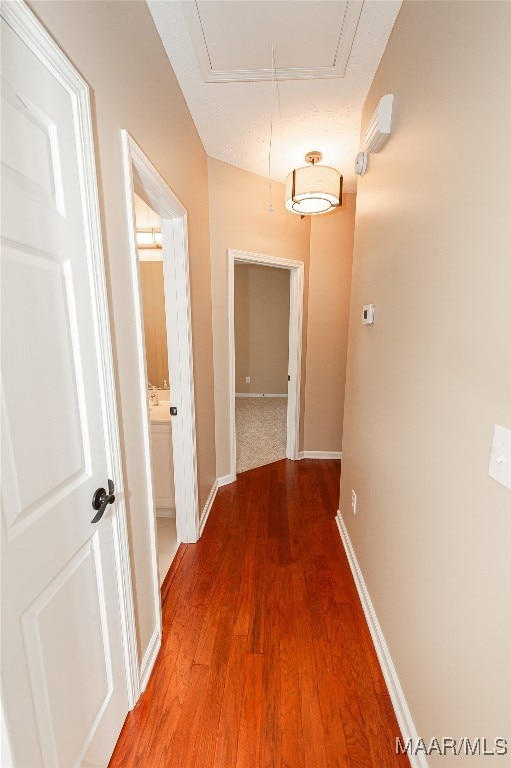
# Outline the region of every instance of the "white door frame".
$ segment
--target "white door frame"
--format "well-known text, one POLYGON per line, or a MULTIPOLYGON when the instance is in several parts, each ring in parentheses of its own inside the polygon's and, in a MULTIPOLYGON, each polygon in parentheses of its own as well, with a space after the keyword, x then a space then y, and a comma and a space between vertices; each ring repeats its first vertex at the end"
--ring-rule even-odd
POLYGON ((286 458, 293 460, 299 460, 299 435, 300 411, 302 336, 303 308, 304 262, 227 248, 228 301, 229 347, 229 400, 231 465, 230 482, 236 480, 236 442, 235 419, 235 336, 234 313, 234 263, 260 265, 290 270, 290 294, 288 386, 287 431, 286 458))
POLYGON ((175 489, 177 540, 194 544, 199 539, 199 517, 198 502, 194 390, 188 252, 187 211, 127 131, 123 130, 122 136, 126 202, 128 214, 131 265, 136 319, 137 353, 139 364, 139 406, 144 427, 144 446, 146 486, 153 551, 153 566, 155 570, 155 598, 161 611, 158 575, 154 505, 151 470, 150 424, 147 385, 146 361, 138 251, 136 243, 136 226, 134 202, 134 193, 141 193, 149 205, 161 218, 167 338, 173 342, 168 344, 169 379, 171 387, 171 402, 177 409, 177 415, 172 418, 172 436, 175 489))

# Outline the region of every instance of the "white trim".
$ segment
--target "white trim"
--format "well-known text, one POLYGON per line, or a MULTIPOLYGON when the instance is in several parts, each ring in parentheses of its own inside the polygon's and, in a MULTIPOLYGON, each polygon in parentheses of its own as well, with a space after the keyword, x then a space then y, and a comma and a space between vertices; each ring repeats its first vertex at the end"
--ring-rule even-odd
POLYGON ((183 6, 188 28, 193 44, 202 78, 206 83, 247 82, 256 82, 276 79, 281 80, 289 80, 335 78, 344 77, 348 63, 350 54, 361 14, 362 4, 355 4, 349 3, 343 18, 335 58, 330 66, 297 67, 241 69, 214 69, 211 60, 202 25, 201 15, 197 4, 185 2, 183 6))
MULTIPOLYGON (((127 132, 123 131, 124 140, 137 173, 137 188, 141 187, 150 204, 162 218, 163 254, 165 289, 165 303, 168 337, 175 341, 169 347, 169 376, 172 382, 172 404, 178 408, 178 415, 172 418, 172 436, 174 463, 178 533, 178 540, 194 544, 198 538, 198 505, 194 391, 192 345, 191 316, 188 257, 187 211, 127 132)), ((142 409, 145 414, 148 408, 146 393, 144 388, 142 409)), ((130 240, 135 241, 135 222, 133 213, 133 225, 130 229, 130 240)), ((132 194, 136 189, 132 189, 130 202, 133 207, 132 194)))
POLYGON ((135 322, 139 401, 138 406, 142 408, 143 445, 146 485, 146 500, 149 522, 151 549, 151 567, 153 608, 156 619, 153 635, 144 653, 142 661, 137 663, 139 694, 144 690, 143 683, 148 654, 154 642, 155 633, 161 633, 162 621, 159 588, 158 560, 156 540, 157 536, 151 465, 150 419, 146 385, 147 379, 142 307, 138 258, 138 250, 136 246, 135 223, 133 164, 129 134, 121 130, 124 178, 125 182, 125 197, 129 223, 132 216, 133 226, 128 226, 131 277, 135 315, 135 322))
POLYGON ((265 393, 235 393, 235 398, 288 398, 288 393, 283 394, 265 393))
POLYGON ((117 590, 120 606, 122 639, 129 708, 133 707, 139 696, 137 669, 137 647, 123 473, 117 409, 111 337, 100 219, 89 89, 87 84, 78 73, 26 5, 21 2, 2 3, 2 15, 16 33, 72 97, 77 149, 83 152, 77 159, 84 216, 84 231, 91 286, 91 298, 96 346, 99 352, 98 366, 101 404, 108 476, 114 480, 116 503, 110 515, 115 558, 117 590))
POLYGON ((234 313, 234 258, 228 248, 227 253, 228 264, 227 265, 227 292, 228 336, 228 361, 229 369, 228 373, 229 381, 229 429, 230 451, 230 475, 236 477, 236 435, 235 412, 235 336, 234 313))
POLYGON ((178 415, 172 417, 172 437, 175 491, 177 537, 179 542, 196 543, 199 537, 199 512, 196 445, 195 401, 193 367, 190 285, 189 278, 187 219, 186 214, 179 219, 162 220, 166 320, 167 324, 167 338, 174 340, 169 346, 169 378, 172 383, 172 405, 177 407, 178 415))
MULTIPOLYGON (((363 609, 392 703, 401 732, 405 744, 411 738, 413 745, 417 743, 418 735, 395 668, 373 605, 358 561, 340 512, 337 511, 336 521, 363 609)), ((423 753, 416 755, 408 755, 412 768, 428 768, 428 764, 423 753)))
POLYGON ((161 644, 162 635, 161 628, 156 627, 146 649, 143 659, 140 666, 140 685, 141 693, 145 690, 155 663, 161 644))
POLYGON ((216 497, 217 491, 219 486, 218 484, 218 480, 215 480, 207 500, 200 517, 199 528, 199 536, 201 536, 203 532, 216 497))
POLYGON ((235 481, 236 481, 236 475, 230 474, 228 475, 222 476, 217 479, 218 488, 228 485, 235 481))
POLYGON ((302 451, 299 455, 299 459, 342 459, 342 452, 332 451, 302 451))
MULTIPOLYGON (((139 376, 138 387, 139 393, 138 406, 142 417, 147 509, 151 543, 151 564, 154 608, 157 624, 155 631, 161 633, 161 601, 159 585, 155 504, 153 490, 151 456, 151 430, 147 392, 147 377, 138 251, 136 243, 136 228, 134 192, 141 193, 161 219, 167 337, 174 339, 168 350, 169 377, 172 384, 172 405, 177 407, 178 415, 172 418, 172 438, 177 536, 178 542, 196 542, 199 534, 195 416, 188 259, 187 218, 186 210, 127 131, 122 130, 121 134, 131 273, 135 312, 136 342, 139 376)), ((145 675, 144 662, 137 668, 141 686, 145 675)))
POLYGON ((302 332, 303 316, 304 266, 302 262, 293 262, 289 259, 290 277, 290 312, 289 335, 289 359, 288 368, 290 379, 288 386, 287 435, 286 459, 298 460, 300 425, 300 404, 301 382, 302 348, 302 332))
POLYGON ((289 270, 290 276, 289 352, 288 370, 289 374, 288 393, 286 458, 297 461, 300 424, 300 399, 303 307, 304 263, 299 261, 227 248, 227 271, 228 289, 227 293, 229 368, 229 407, 231 476, 236 476, 235 397, 235 342, 234 319, 234 264, 238 263, 262 265, 289 270))
POLYGON ((83 169, 78 168, 83 179, 83 193, 88 199, 90 218, 87 223, 91 241, 90 256, 93 269, 94 290, 96 299, 93 313, 95 328, 101 352, 100 377, 100 389, 104 428, 104 438, 107 449, 108 474, 114 481, 116 501, 116 514, 112 516, 112 531, 115 550, 117 587, 121 608, 121 617, 128 699, 128 707, 133 708, 140 695, 134 662, 138 656, 135 615, 126 506, 126 496, 117 408, 117 398, 113 360, 108 301, 105 276, 106 272, 103 254, 98 192, 95 168, 94 145, 88 85, 84 84, 82 103, 77 109, 78 119, 81 126, 84 152, 83 169))

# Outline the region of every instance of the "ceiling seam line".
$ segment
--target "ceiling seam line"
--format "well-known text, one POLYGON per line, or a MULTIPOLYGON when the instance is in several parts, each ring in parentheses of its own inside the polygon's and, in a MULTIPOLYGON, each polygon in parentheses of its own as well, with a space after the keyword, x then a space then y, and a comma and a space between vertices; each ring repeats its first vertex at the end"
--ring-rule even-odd
POLYGON ((334 57, 333 66, 335 67, 337 62, 338 54, 341 41, 346 23, 346 19, 348 12, 348 3, 346 3, 344 14, 338 39, 335 53, 334 57))
POLYGON ((211 71, 213 70, 211 58, 208 47, 200 13, 197 0, 195 0, 195 5, 200 25, 204 43, 211 71))

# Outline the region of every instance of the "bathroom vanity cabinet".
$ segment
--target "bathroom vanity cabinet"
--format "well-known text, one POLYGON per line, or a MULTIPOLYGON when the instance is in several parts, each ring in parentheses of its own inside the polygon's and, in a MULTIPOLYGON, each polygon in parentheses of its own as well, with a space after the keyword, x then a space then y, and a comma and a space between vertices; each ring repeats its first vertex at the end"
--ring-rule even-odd
POLYGON ((150 409, 151 427, 151 439, 153 479, 156 515, 162 517, 175 517, 175 501, 173 467, 171 421, 169 410, 160 405, 150 409))

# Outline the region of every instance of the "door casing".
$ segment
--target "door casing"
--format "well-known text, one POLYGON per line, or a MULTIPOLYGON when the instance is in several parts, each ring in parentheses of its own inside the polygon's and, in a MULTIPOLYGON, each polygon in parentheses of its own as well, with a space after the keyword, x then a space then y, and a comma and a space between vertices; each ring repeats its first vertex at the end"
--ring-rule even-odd
POLYGON ((137 659, 132 659, 132 663, 137 665, 141 691, 145 688, 161 643, 161 606, 158 571, 156 524, 152 483, 150 425, 147 385, 147 377, 139 262, 136 240, 134 193, 142 197, 161 218, 166 321, 168 346, 169 379, 171 387, 171 405, 177 407, 177 415, 172 417, 172 438, 174 469, 177 542, 195 543, 199 537, 199 519, 192 342, 187 220, 187 211, 127 131, 122 130, 122 141, 126 204, 130 251, 130 259, 136 327, 136 346, 139 373, 138 392, 143 431, 148 522, 150 530, 153 595, 157 624, 140 665, 137 659))
POLYGON ((234 312, 234 264, 253 264, 289 270, 290 275, 290 295, 288 385, 287 430, 286 459, 299 460, 299 440, 302 342, 304 270, 303 262, 279 257, 227 248, 228 312, 229 378, 230 472, 226 482, 236 481, 236 442, 235 419, 235 335, 234 312))

